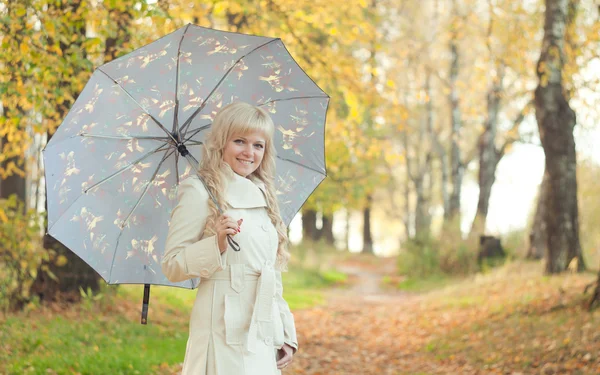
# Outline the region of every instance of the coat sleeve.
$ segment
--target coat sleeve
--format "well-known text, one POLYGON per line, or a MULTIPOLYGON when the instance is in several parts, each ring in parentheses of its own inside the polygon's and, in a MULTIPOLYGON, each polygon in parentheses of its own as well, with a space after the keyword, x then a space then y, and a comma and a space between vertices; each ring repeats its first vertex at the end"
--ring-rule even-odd
POLYGON ((276 298, 281 316, 282 321, 284 330, 284 343, 294 348, 296 352, 298 349, 298 344, 295 325, 294 317, 289 308, 288 304, 283 297, 283 286, 282 281, 281 272, 277 271, 276 274, 276 298))
POLYGON ((197 277, 209 278, 215 272, 223 269, 222 261, 216 235, 201 239, 209 212, 208 193, 200 181, 195 178, 189 178, 180 183, 177 193, 177 204, 173 210, 171 216, 164 254, 161 264, 162 270, 169 281, 178 282, 197 277))

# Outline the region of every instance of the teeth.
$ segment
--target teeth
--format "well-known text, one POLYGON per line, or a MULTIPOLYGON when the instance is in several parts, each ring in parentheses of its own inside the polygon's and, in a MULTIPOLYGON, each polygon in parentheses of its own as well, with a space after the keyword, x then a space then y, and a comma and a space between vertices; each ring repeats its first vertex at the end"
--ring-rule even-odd
POLYGON ((253 162, 251 161, 238 160, 240 159, 237 160, 244 164, 249 165, 253 164, 253 162))

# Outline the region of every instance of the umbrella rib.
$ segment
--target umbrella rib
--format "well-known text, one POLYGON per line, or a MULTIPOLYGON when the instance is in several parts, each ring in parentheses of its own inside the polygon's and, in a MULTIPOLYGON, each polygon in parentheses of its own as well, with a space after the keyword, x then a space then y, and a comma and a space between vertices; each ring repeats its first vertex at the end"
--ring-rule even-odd
POLYGON ((144 188, 144 189, 137 201, 135 205, 130 211, 126 218, 119 224, 121 231, 117 239, 112 261, 111 264, 111 270, 109 276, 109 280, 113 279, 112 278, 112 271, 114 267, 114 262, 118 249, 118 245, 124 228, 132 214, 139 205, 153 181, 165 160, 175 152, 174 148, 168 155, 166 152, 153 174, 149 181, 144 188))
POLYGON ((204 143, 200 141, 196 141, 192 140, 193 141, 189 141, 188 144, 193 145, 204 145, 204 143))
POLYGON ((311 167, 307 166, 295 161, 291 160, 292 159, 283 158, 279 156, 277 156, 278 159, 292 163, 302 167, 313 171, 322 175, 327 176, 323 172, 315 169, 311 167))
MULTIPOLYGON (((164 144, 159 148, 158 148, 132 163, 99 182, 84 191, 84 194, 87 194, 88 191, 113 177, 127 169, 129 169, 147 157, 157 152, 160 152, 164 144)), ((65 211, 66 212, 76 203, 83 194, 78 196, 65 211)), ((59 222, 58 218, 57 220, 52 226, 47 229, 48 234, 54 226, 59 222)), ((169 150, 168 149, 163 150, 169 150)))
POLYGON ((192 134, 184 140, 184 143, 188 141, 201 131, 206 129, 210 127, 213 124, 211 123, 212 124, 208 124, 201 127, 192 131, 192 134))
MULTIPOLYGON (((151 155, 164 150, 168 150, 168 148, 166 149, 161 148, 168 144, 165 141, 165 143, 151 152, 150 152, 146 154, 140 158, 129 164, 125 167, 117 171, 111 175, 97 182, 97 183, 90 187, 85 190, 84 193, 87 193, 88 191, 93 189, 103 183, 113 178, 123 172, 131 168, 151 155)), ((171 147, 170 145, 169 148, 171 147)))
POLYGON ((177 143, 173 135, 153 116, 126 90, 119 83, 100 68, 97 68, 97 70, 104 74, 107 77, 111 80, 126 94, 133 100, 135 104, 137 104, 139 108, 140 108, 169 136, 175 143, 177 143))
POLYGON ((178 46, 177 57, 176 75, 175 98, 174 121, 173 120, 172 133, 176 133, 176 138, 179 139, 179 133, 180 133, 178 121, 179 103, 179 94, 178 89, 179 83, 180 61, 180 52, 182 43, 185 36, 190 25, 189 22, 186 26, 178 46))
POLYGON ((304 96, 300 97, 285 98, 270 100, 266 102, 259 105, 260 106, 264 106, 268 104, 281 101, 285 101, 299 99, 303 99, 322 98, 330 98, 327 96, 304 96))
POLYGON ((84 137, 96 138, 117 139, 127 140, 136 139, 141 139, 160 140, 165 141, 169 139, 168 137, 148 136, 131 135, 127 136, 120 136, 102 135, 100 134, 82 133, 77 134, 84 137))
POLYGON ((184 139, 187 134, 187 128, 191 123, 195 116, 202 111, 215 91, 218 89, 221 84, 229 75, 237 65, 240 61, 262 47, 275 41, 280 40, 279 38, 274 38, 265 43, 262 44, 250 51, 246 54, 242 56, 232 65, 215 86, 198 109, 187 119, 180 130, 180 131, 184 131, 184 139))

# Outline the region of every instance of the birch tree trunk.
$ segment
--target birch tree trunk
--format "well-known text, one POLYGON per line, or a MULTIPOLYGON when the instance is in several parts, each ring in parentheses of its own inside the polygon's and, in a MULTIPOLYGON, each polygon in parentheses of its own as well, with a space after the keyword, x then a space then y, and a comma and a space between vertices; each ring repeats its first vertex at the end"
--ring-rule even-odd
POLYGON ((498 116, 501 104, 501 94, 503 90, 504 68, 503 64, 499 63, 496 68, 497 74, 487 94, 487 114, 483 132, 480 137, 478 146, 479 150, 479 171, 478 175, 479 189, 479 196, 475 219, 471 230, 472 234, 480 235, 485 232, 486 223, 489 206, 489 201, 493 185, 495 181, 495 173, 501 156, 498 151, 495 144, 496 140, 498 116))
MULTIPOLYGON (((459 102, 459 95, 457 85, 459 70, 458 32, 455 25, 452 30, 450 44, 451 62, 449 78, 449 99, 451 111, 451 144, 450 151, 451 173, 451 179, 452 189, 449 200, 449 212, 444 216, 452 222, 460 223, 460 214, 461 204, 460 200, 465 166, 463 164, 461 157, 461 151, 459 143, 460 133, 462 123, 459 102)), ((453 11, 456 16, 457 10, 456 1, 453 1, 453 11)))
POLYGON ((546 243, 547 239, 545 217, 545 203, 547 200, 547 193, 549 181, 548 175, 544 173, 543 181, 540 186, 534 219, 531 231, 529 235, 529 248, 526 257, 529 259, 542 259, 546 253, 546 243))
POLYGON ((566 270, 572 260, 576 259, 579 272, 585 269, 579 238, 576 168, 576 152, 573 132, 576 122, 575 112, 571 109, 563 88, 563 67, 565 63, 565 31, 567 26, 568 0, 546 0, 544 31, 541 53, 537 68, 539 83, 535 91, 535 109, 541 141, 546 157, 546 171, 549 181, 547 195, 545 201, 546 209, 545 216, 547 239, 546 273, 558 273, 566 270))

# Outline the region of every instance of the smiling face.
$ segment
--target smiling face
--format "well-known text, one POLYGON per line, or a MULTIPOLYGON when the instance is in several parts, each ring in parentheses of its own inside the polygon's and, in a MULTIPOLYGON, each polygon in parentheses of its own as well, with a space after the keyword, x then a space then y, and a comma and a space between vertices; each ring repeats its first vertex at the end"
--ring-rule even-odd
POLYGON ((263 159, 265 150, 266 142, 265 137, 259 132, 251 132, 243 136, 234 135, 227 143, 223 151, 223 160, 232 168, 234 172, 243 177, 246 177, 255 171, 260 165, 263 159))

